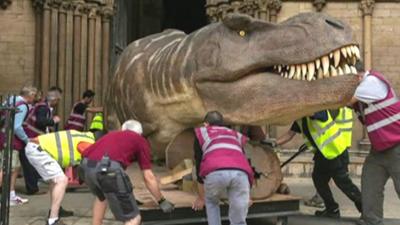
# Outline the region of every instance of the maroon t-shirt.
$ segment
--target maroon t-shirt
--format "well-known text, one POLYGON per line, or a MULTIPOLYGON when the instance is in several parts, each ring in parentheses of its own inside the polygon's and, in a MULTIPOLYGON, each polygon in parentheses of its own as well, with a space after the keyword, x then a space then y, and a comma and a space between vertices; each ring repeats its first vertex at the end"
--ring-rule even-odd
POLYGON ((132 131, 126 131, 113 131, 109 133, 101 138, 94 144, 89 147, 84 151, 83 156, 91 160, 100 161, 105 154, 108 154, 111 160, 120 162, 125 169, 136 160, 142 170, 151 169, 151 157, 150 148, 149 144, 145 138, 138 134, 132 131))

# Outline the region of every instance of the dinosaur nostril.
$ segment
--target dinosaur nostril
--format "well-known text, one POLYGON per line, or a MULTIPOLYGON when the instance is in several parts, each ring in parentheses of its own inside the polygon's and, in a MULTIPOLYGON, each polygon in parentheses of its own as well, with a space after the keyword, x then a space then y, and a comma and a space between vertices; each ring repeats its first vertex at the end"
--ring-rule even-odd
POLYGON ((336 28, 340 29, 344 29, 343 25, 338 22, 326 19, 325 22, 330 25, 336 28))

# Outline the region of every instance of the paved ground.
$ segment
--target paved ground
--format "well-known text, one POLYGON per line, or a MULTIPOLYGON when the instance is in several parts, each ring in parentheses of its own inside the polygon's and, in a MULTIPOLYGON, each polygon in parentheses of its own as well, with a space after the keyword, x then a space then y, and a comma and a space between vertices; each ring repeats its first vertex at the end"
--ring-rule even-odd
MULTIPOLYGON (((315 209, 301 205, 301 211, 302 215, 289 218, 289 225, 320 225, 327 224, 336 225, 334 224, 349 225, 354 224, 354 219, 360 217, 352 203, 334 186, 334 194, 341 206, 341 211, 345 219, 340 221, 316 218, 311 216, 315 209)), ((10 225, 22 225, 26 224, 33 225, 41 225, 45 224, 45 218, 48 212, 49 199, 48 195, 30 197, 30 202, 23 206, 11 208, 10 225)), ((65 208, 74 210, 77 216, 63 220, 68 224, 90 225, 91 207, 93 198, 85 188, 72 193, 67 193, 63 205, 65 208)), ((398 218, 394 220, 389 219, 387 224, 400 225, 400 215, 398 212, 400 209, 400 202, 394 190, 392 183, 389 182, 386 189, 385 210, 385 214, 386 218, 398 218)), ((306 199, 310 197, 315 193, 310 179, 302 178, 290 178, 285 180, 289 185, 294 195, 301 196, 306 199)), ((274 220, 259 219, 249 221, 249 225, 267 225, 274 224, 274 220)), ((108 212, 104 225, 115 225, 122 224, 114 221, 112 215, 108 212)), ((354 181, 359 185, 359 180, 354 181)), ((20 189, 22 185, 18 185, 20 189)))

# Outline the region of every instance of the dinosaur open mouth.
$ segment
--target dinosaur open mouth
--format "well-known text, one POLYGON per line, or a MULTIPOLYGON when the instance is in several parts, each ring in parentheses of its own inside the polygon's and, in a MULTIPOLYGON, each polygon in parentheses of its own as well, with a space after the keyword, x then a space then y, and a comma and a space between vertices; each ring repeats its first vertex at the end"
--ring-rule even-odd
POLYGON ((355 65, 358 60, 360 60, 360 51, 357 45, 348 45, 335 50, 326 55, 309 62, 300 64, 284 65, 282 64, 273 66, 272 71, 287 79, 304 80, 311 81, 313 80, 339 76, 353 74, 357 74, 357 71, 355 65))

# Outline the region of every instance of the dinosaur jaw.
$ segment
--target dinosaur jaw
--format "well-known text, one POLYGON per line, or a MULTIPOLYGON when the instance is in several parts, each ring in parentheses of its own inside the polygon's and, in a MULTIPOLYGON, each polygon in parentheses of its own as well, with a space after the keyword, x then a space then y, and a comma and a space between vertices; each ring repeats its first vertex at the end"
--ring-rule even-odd
POLYGON ((360 59, 360 51, 357 45, 346 45, 334 50, 329 53, 310 61, 296 64, 287 65, 283 64, 275 65, 271 71, 283 77, 288 79, 305 80, 310 81, 351 74, 357 74, 357 71, 355 67, 356 62, 360 59))
POLYGON ((353 95, 358 82, 357 76, 350 76, 352 75, 331 77, 324 79, 319 79, 308 82, 292 79, 288 80, 273 73, 264 72, 248 75, 238 80, 231 82, 203 82, 197 84, 198 91, 207 111, 214 110, 220 111, 224 116, 228 123, 237 124, 266 125, 264 124, 287 124, 304 116, 311 115, 315 112, 326 109, 337 108, 343 106, 350 100, 353 95))

